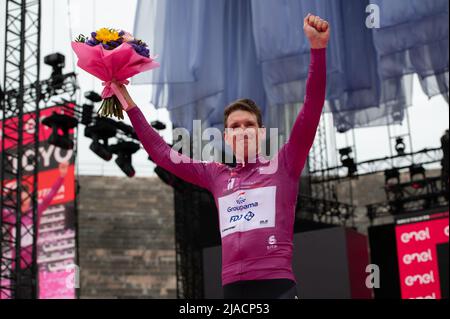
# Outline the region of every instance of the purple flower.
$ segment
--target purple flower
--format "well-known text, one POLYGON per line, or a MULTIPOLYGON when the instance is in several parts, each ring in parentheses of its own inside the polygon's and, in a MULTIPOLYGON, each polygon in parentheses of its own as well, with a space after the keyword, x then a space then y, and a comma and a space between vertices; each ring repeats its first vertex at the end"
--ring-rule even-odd
POLYGON ((91 39, 90 39, 84 43, 88 44, 86 45, 94 46, 98 44, 98 41, 91 39))
POLYGON ((97 32, 91 32, 91 37, 95 39, 97 34, 95 33, 97 32))
POLYGON ((145 45, 134 43, 130 43, 130 44, 138 54, 145 57, 149 57, 150 56, 150 52, 149 49, 144 46, 145 45))
POLYGON ((110 46, 114 47, 114 48, 119 46, 121 44, 117 42, 119 41, 112 41, 108 43, 110 46))

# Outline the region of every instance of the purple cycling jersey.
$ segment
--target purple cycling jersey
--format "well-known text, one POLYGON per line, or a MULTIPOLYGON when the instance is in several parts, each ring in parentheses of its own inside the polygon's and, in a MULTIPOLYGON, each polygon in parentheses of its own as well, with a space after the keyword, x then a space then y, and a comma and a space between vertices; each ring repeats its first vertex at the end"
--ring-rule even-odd
POLYGON ((314 139, 324 103, 326 83, 326 48, 322 49, 311 49, 311 57, 304 104, 295 122, 288 140, 270 162, 258 154, 255 163, 239 163, 234 167, 215 162, 204 162, 185 158, 170 147, 148 123, 138 107, 130 108, 127 113, 137 134, 145 149, 155 163, 170 172, 186 181, 207 189, 213 194, 218 211, 222 246, 222 285, 243 280, 273 279, 286 278, 296 281, 292 270, 293 230, 296 203, 300 176, 314 139), (171 152, 176 152, 176 157, 185 159, 178 163, 171 160, 171 152))

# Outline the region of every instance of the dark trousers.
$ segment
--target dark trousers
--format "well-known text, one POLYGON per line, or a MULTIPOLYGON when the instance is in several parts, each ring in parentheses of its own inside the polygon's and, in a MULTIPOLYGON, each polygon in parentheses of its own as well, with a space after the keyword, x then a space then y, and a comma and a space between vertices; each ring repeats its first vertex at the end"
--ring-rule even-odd
POLYGON ((227 299, 298 299, 298 296, 295 282, 289 279, 269 279, 267 280, 256 280, 240 281, 229 284, 223 286, 224 298, 227 299))

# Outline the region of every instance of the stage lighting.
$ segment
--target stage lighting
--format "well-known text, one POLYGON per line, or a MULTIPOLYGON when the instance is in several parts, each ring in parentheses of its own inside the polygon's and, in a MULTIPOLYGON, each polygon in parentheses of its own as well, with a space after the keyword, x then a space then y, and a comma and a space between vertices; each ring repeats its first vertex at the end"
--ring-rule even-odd
MULTIPOLYGON (((55 73, 54 74, 62 74, 62 69, 64 68, 65 64, 65 56, 62 54, 58 53, 54 53, 44 57, 44 63, 52 67, 55 73)), ((53 72, 52 75, 53 76, 53 72)))
POLYGON ((425 186, 426 182, 424 181, 426 177, 425 173, 425 169, 422 165, 416 164, 414 164, 409 167, 410 177, 411 184, 412 188, 417 189, 423 188, 425 186))
POLYGON ((405 153, 405 149, 406 147, 404 141, 402 137, 397 137, 396 140, 395 149, 398 155, 404 155, 405 153))
POLYGON ((153 121, 152 123, 151 121, 151 126, 157 130, 159 131, 160 130, 164 130, 166 127, 167 126, 163 123, 159 121, 153 121))
POLYGON ((130 137, 135 138, 133 139, 138 139, 138 137, 133 127, 129 125, 128 125, 121 121, 117 121, 111 120, 112 121, 111 124, 115 126, 115 127, 123 132, 130 137))
POLYGON ((351 158, 350 154, 352 153, 352 149, 351 147, 347 147, 345 148, 339 149, 340 159, 342 165, 348 169, 347 174, 349 177, 354 175, 355 172, 357 172, 357 166, 353 158, 351 158))
POLYGON ((400 183, 400 173, 397 168, 391 168, 393 169, 389 169, 385 170, 384 174, 385 178, 385 185, 389 185, 398 184, 400 183))
POLYGON ((339 153, 341 156, 341 162, 343 157, 348 156, 352 153, 352 148, 350 147, 344 147, 346 148, 339 149, 339 153))
POLYGON ((74 144, 73 140, 69 136, 69 130, 77 126, 78 122, 75 118, 70 116, 53 112, 53 114, 42 121, 44 125, 52 128, 52 132, 48 140, 50 144, 57 146, 63 149, 73 149, 74 144), (58 134, 58 129, 61 129, 63 131, 63 135, 58 134))
POLYGON ((62 54, 58 53, 54 53, 44 57, 44 63, 52 67, 53 70, 51 74, 50 83, 52 88, 54 89, 58 89, 62 88, 62 85, 64 81, 64 77, 62 73, 62 71, 65 65, 65 56, 62 54))
POLYGON ((404 115, 402 110, 395 110, 392 114, 392 118, 395 123, 400 122, 403 120, 404 115))
POLYGON ((90 150, 91 150, 97 155, 104 160, 107 161, 111 160, 112 156, 112 153, 109 151, 108 146, 107 144, 103 144, 98 141, 99 140, 94 140, 90 145, 90 150))
POLYGON ((445 195, 444 195, 448 202, 449 198, 449 145, 449 130, 447 129, 444 134, 441 138, 441 145, 443 153, 443 156, 441 162, 441 173, 442 187, 445 191, 445 195))
POLYGON ((85 136, 94 139, 89 148, 97 155, 104 160, 107 161, 111 160, 112 156, 112 153, 108 145, 108 139, 113 137, 117 134, 117 129, 112 124, 109 119, 101 118, 97 118, 95 125, 90 126, 85 128, 85 136), (103 143, 100 142, 102 139, 103 143))
POLYGON ((82 109, 82 114, 81 123, 84 125, 89 125, 92 123, 93 117, 94 105, 87 104, 83 104, 82 109))
POLYGON ((99 94, 94 91, 87 91, 89 92, 85 92, 84 97, 92 103, 89 103, 83 104, 82 109, 82 118, 81 123, 85 125, 89 125, 92 123, 94 107, 94 103, 101 102, 102 98, 99 94))
POLYGON ((93 103, 101 102, 102 101, 102 97, 97 93, 94 91, 87 91, 89 92, 85 92, 84 97, 93 103))
POLYGON ((441 163, 443 174, 445 174, 447 177, 448 179, 449 167, 449 130, 446 130, 444 134, 441 138, 441 146, 443 153, 443 157, 441 161, 441 163))
POLYGON ((132 177, 135 175, 135 171, 132 165, 132 155, 140 149, 139 144, 133 142, 127 141, 123 141, 111 146, 110 147, 111 152, 117 154, 116 163, 119 167, 128 177, 132 177))

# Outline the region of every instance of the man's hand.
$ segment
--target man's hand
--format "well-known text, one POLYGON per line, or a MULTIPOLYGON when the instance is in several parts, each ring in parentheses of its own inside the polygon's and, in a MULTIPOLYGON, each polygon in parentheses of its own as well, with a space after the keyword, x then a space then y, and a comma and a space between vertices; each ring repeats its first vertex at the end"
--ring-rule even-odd
POLYGON ((64 178, 66 175, 68 170, 68 166, 69 166, 67 162, 64 162, 59 164, 59 168, 60 176, 64 178))
POLYGON ((328 22, 322 19, 318 16, 313 15, 309 14, 304 18, 304 27, 303 25, 305 35, 306 35, 310 42, 311 48, 317 49, 322 48, 326 48, 329 38, 329 30, 330 30, 328 22))

